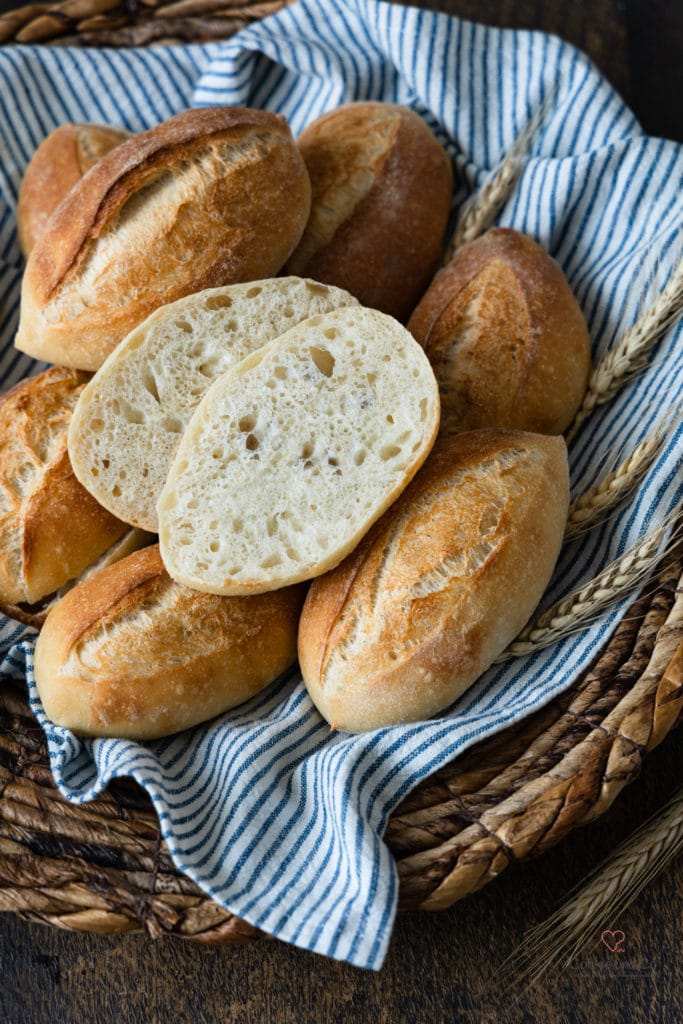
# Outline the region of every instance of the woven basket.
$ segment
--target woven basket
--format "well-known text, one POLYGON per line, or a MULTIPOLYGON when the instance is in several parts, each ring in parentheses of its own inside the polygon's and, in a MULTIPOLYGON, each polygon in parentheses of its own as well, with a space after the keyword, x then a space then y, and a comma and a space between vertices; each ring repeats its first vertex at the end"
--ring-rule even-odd
MULTIPOLYGON (((527 720, 474 747, 417 787, 392 815, 385 837, 397 861, 402 909, 441 909, 488 883, 512 862, 543 853, 576 827, 603 815, 620 791, 638 775, 643 757, 671 732, 683 710, 683 629, 682 562, 672 556, 644 595, 632 605, 606 648, 571 688, 527 720)), ((16 911, 24 918, 84 932, 113 933, 143 929, 153 936, 171 934, 206 942, 245 942, 261 933, 217 905, 175 868, 160 835, 157 818, 144 791, 130 782, 115 782, 96 802, 70 806, 54 788, 43 733, 29 710, 23 686, 8 684, 0 696, 0 910, 16 911)), ((70 0, 58 5, 36 4, 0 16, 0 42, 123 46, 226 38, 247 23, 283 7, 283 1, 250 3, 245 0, 123 0, 70 0)))

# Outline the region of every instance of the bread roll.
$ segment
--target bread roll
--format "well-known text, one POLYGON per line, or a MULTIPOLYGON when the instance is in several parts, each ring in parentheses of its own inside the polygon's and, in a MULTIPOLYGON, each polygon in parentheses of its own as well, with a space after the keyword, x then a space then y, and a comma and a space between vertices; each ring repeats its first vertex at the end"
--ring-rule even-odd
POLYGON ((363 304, 405 320, 428 284, 439 259, 452 200, 452 173, 450 159, 421 118, 409 108, 381 103, 356 103, 339 108, 315 120, 301 135, 298 142, 311 178, 312 192, 311 214, 303 236, 288 264, 289 273, 304 275, 345 288, 363 304))
POLYGON ((439 272, 410 319, 408 328, 425 350, 439 382, 442 406, 441 433, 453 433, 487 427, 512 428, 558 435, 569 426, 585 392, 590 370, 590 341, 584 316, 558 264, 532 239, 511 229, 494 229, 460 249, 446 267, 439 272))
POLYGON ((247 598, 223 598, 191 591, 168 578, 155 545, 126 558, 74 588, 51 611, 36 644, 34 664, 37 689, 50 720, 81 735, 151 739, 171 734, 209 719, 251 698, 276 678, 295 660, 297 622, 304 594, 301 587, 247 598))
POLYGON ((74 405, 88 378, 85 373, 54 367, 17 385, 0 399, 0 602, 4 605, 33 604, 78 575, 128 530, 127 526, 101 507, 74 477, 67 450, 67 429, 74 405))
POLYGON ((157 539, 154 535, 136 528, 130 528, 98 558, 86 567, 82 573, 76 578, 69 580, 57 590, 50 593, 32 605, 22 604, 16 605, 0 603, 0 611, 16 620, 40 629, 44 623, 49 612, 68 591, 104 568, 153 543, 157 539))
POLYGON ((69 192, 31 253, 24 276, 17 347, 32 356, 72 367, 96 370, 121 339, 158 307, 205 288, 276 275, 296 244, 307 219, 311 190, 306 170, 284 118, 269 113, 238 108, 217 107, 187 111, 121 144, 96 164, 69 192))
POLYGON ((70 190, 95 163, 119 144, 130 137, 130 133, 113 127, 90 124, 64 124, 57 128, 44 139, 28 164, 19 193, 17 213, 17 222, 20 245, 24 255, 28 255, 36 241, 43 232, 52 213, 70 190))
POLYGON ((561 546, 568 508, 568 467, 564 440, 526 433, 485 430, 440 439, 421 472, 350 557, 335 570, 312 584, 301 617, 298 651, 304 682, 321 713, 334 727, 354 732, 428 718, 447 707, 488 668, 530 617, 549 580, 561 546))
POLYGON ((68 445, 76 476, 101 504, 126 521, 156 533, 158 526, 156 504, 181 437, 191 415, 213 380, 253 351, 307 317, 357 302, 347 292, 291 276, 203 291, 161 308, 128 335, 100 369, 79 398, 70 427, 68 445))
POLYGON ((409 482, 430 451, 438 426, 438 388, 424 353, 402 326, 379 312, 353 307, 310 318, 242 361, 213 384, 198 407, 182 439, 158 504, 160 547, 169 574, 196 589, 225 594, 257 593, 311 578, 333 567, 352 550, 367 530, 409 482))

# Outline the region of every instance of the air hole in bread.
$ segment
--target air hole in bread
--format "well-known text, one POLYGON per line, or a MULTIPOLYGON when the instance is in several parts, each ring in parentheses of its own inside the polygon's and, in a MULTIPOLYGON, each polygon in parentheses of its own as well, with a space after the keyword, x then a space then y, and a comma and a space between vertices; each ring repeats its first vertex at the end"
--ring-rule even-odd
POLYGON ((305 460, 309 459, 313 455, 314 449, 314 444, 311 442, 306 442, 303 446, 301 456, 301 458, 305 460))
POLYGON ((313 294, 322 295, 326 295, 329 291, 328 287, 324 285, 317 282, 311 281, 306 281, 305 285, 307 290, 313 294))
POLYGON ((230 567, 232 568, 228 569, 228 573, 229 577, 233 577, 237 576, 241 572, 241 568, 238 566, 234 567, 230 567))
POLYGON ((252 298, 256 297, 261 294, 263 288, 259 287, 253 287, 247 291, 246 296, 248 298, 252 298))
POLYGON ((215 460, 219 460, 223 458, 224 454, 224 448, 215 448, 212 452, 212 458, 215 460))
POLYGON ((225 332, 235 332, 238 328, 238 324, 236 320, 232 319, 228 321, 224 326, 225 332))
POLYGON ((188 500, 187 507, 191 509, 195 509, 198 508, 198 500, 195 498, 188 500))
POLYGON ((206 298, 205 306, 207 310, 215 310, 232 307, 232 298, 226 295, 214 295, 206 298))
POLYGON ((178 320, 173 322, 177 328, 185 333, 193 333, 193 327, 188 321, 184 320, 178 320))
POLYGON ((145 466, 142 470, 142 474, 141 472, 142 477, 146 479, 148 477, 149 473, 149 467, 145 466))
POLYGON ((373 373, 368 373, 367 376, 367 381, 370 386, 374 385, 377 379, 377 375, 373 373))
POLYGON ((392 415, 388 414, 386 418, 386 422, 393 425, 394 423, 394 419, 392 415))
POLYGON ((428 403, 426 398, 424 398, 419 402, 420 413, 420 417, 421 421, 425 421, 427 414, 427 407, 428 403))
POLYGON ((278 527, 276 518, 271 516, 267 520, 267 534, 270 538, 276 534, 278 527))
POLYGON ((252 451, 256 451, 259 446, 258 440, 255 435, 250 433, 246 440, 246 446, 247 450, 252 451))
POLYGON ((95 467, 91 467, 91 472, 92 476, 97 477, 99 476, 99 470, 95 467))
POLYGON ((337 330, 334 328, 329 328, 324 331, 324 336, 330 340, 336 339, 337 335, 337 330))
POLYGON ((420 373, 418 369, 417 368, 413 368, 412 372, 412 376, 415 378, 419 377, 420 373))
POLYGON ((322 317, 319 315, 310 318, 305 322, 307 326, 313 327, 317 326, 321 323, 322 317))
POLYGON ((277 554, 273 554, 264 559, 260 564, 261 568, 265 569, 270 568, 277 566, 281 564, 281 557, 277 554))
POLYGON ((367 454, 365 450, 362 449, 355 453, 354 462, 356 466, 362 465, 365 460, 367 454))
POLYGON ((103 430, 104 426, 104 421, 99 418, 95 418, 90 421, 90 429, 95 432, 99 432, 103 430))
POLYGON ((103 458, 102 461, 102 465, 104 469, 108 469, 110 465, 110 460, 107 458, 103 458))
POLYGON ((287 379, 287 368, 280 366, 276 366, 274 369, 274 375, 277 379, 282 380, 287 379))
POLYGON ((169 433, 174 433, 179 434, 183 432, 183 424, 177 417, 167 416, 163 420, 161 426, 169 433))
POLYGON ((124 419, 131 424, 143 424, 145 420, 143 413, 139 410, 131 406, 126 403, 123 411, 124 419))
POLYGON ((188 546, 192 543, 192 539, 188 537, 181 537, 179 541, 180 545, 184 546, 188 546))
POLYGON ((290 307, 286 307, 283 311, 283 315, 288 318, 290 318, 294 316, 294 310, 290 307))
POLYGON ((127 477, 127 472, 123 469, 119 471, 118 476, 120 480, 125 481, 127 477))
POLYGON ((220 548, 220 544, 218 540, 212 540, 209 545, 209 550, 213 553, 217 553, 220 548))
POLYGON ((256 417, 251 414, 249 414, 242 417, 239 421, 238 425, 241 432, 248 433, 252 431, 256 424, 256 417))
POLYGON ((112 487, 111 493, 115 497, 119 497, 121 494, 121 489, 117 484, 112 487))
POLYGON ((243 520, 239 518, 235 518, 232 523, 232 528, 235 533, 240 533, 243 529, 243 520))
POLYGON ((217 369, 221 357, 217 355, 213 355, 198 366, 198 370, 203 376, 210 377, 215 377, 217 369))
POLYGON ((311 345, 309 352, 314 363, 321 373, 328 378, 332 377, 334 371, 335 361, 334 357, 325 349, 321 349, 311 345))
POLYGON ((338 460, 334 457, 328 457, 328 465, 335 467, 337 467, 339 464, 338 460))
POLYGON ((145 389, 157 403, 161 402, 155 377, 151 367, 147 366, 142 370, 141 383, 145 389))
POLYGON ((299 553, 291 547, 287 547, 285 550, 288 558, 293 561, 296 562, 301 561, 299 553))
POLYGON ((396 457, 401 452, 401 448, 395 445, 385 445, 380 451, 380 457, 383 461, 387 461, 396 457))

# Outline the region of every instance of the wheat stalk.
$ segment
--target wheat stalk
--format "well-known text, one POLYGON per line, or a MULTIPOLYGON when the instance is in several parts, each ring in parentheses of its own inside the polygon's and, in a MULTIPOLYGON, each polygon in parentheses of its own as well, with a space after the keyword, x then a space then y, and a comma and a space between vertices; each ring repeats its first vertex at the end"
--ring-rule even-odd
MULTIPOLYGON (((654 530, 641 539, 584 586, 555 604, 524 629, 494 663, 499 663, 513 657, 525 656, 551 644, 590 622, 601 612, 626 596, 654 569, 663 554, 660 550, 662 539, 674 520, 678 518, 683 503, 679 503, 654 530)), ((673 551, 682 538, 676 537, 668 548, 667 553, 673 551)))
POLYGON ((482 235, 494 222, 501 208, 507 201, 520 177, 531 148, 532 141, 555 99, 555 90, 552 90, 514 141, 509 151, 485 181, 479 191, 472 195, 461 207, 454 233, 445 252, 442 266, 449 262, 458 248, 482 235))
POLYGON ((683 259, 675 268, 667 283, 654 300, 625 332, 620 342, 612 349, 608 350, 591 373, 587 392, 571 426, 566 435, 567 444, 573 439, 582 425, 595 408, 607 402, 623 387, 647 366, 650 353, 663 334, 673 325, 683 312, 683 259))
POLYGON ((644 888, 683 848, 683 788, 663 808, 650 818, 577 886, 568 895, 562 906, 545 921, 528 932, 520 945, 505 961, 498 981, 502 989, 514 984, 521 986, 520 996, 556 963, 566 967, 591 940, 597 941, 598 934, 610 922, 614 922, 644 888))
POLYGON ((638 444, 625 460, 595 483, 576 499, 570 507, 565 534, 565 540, 571 539, 591 529, 617 507, 627 496, 633 492, 642 480, 663 446, 670 433, 669 427, 660 426, 655 432, 638 444))

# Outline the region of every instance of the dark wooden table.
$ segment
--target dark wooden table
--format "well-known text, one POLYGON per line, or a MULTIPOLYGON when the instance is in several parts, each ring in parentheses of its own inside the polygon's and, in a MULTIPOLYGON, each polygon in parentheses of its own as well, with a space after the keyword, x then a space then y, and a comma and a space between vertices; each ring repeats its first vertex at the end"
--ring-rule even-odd
MULTIPOLYGON (((545 857, 511 869, 482 892, 437 915, 411 914, 399 917, 386 963, 381 973, 364 972, 266 939, 251 946, 220 949, 167 940, 155 943, 140 934, 115 939, 66 933, 27 924, 10 914, 0 914, 0 1022, 7 1024, 93 1024, 108 1020, 120 1024, 342 1024, 441 1024, 472 1021, 489 1024, 672 1024, 683 1019, 683 858, 669 866, 610 927, 625 932, 624 957, 609 952, 596 934, 573 966, 542 981, 525 994, 495 995, 494 985, 502 960, 521 942, 526 928, 544 919, 573 885, 676 791, 683 781, 683 731, 674 732, 647 761, 641 778, 622 794, 608 814, 590 826, 573 834, 545 857)), ((557 33, 587 52, 634 109, 648 132, 683 140, 683 3, 679 0, 432 0, 424 5, 492 24, 535 28, 557 33)))

